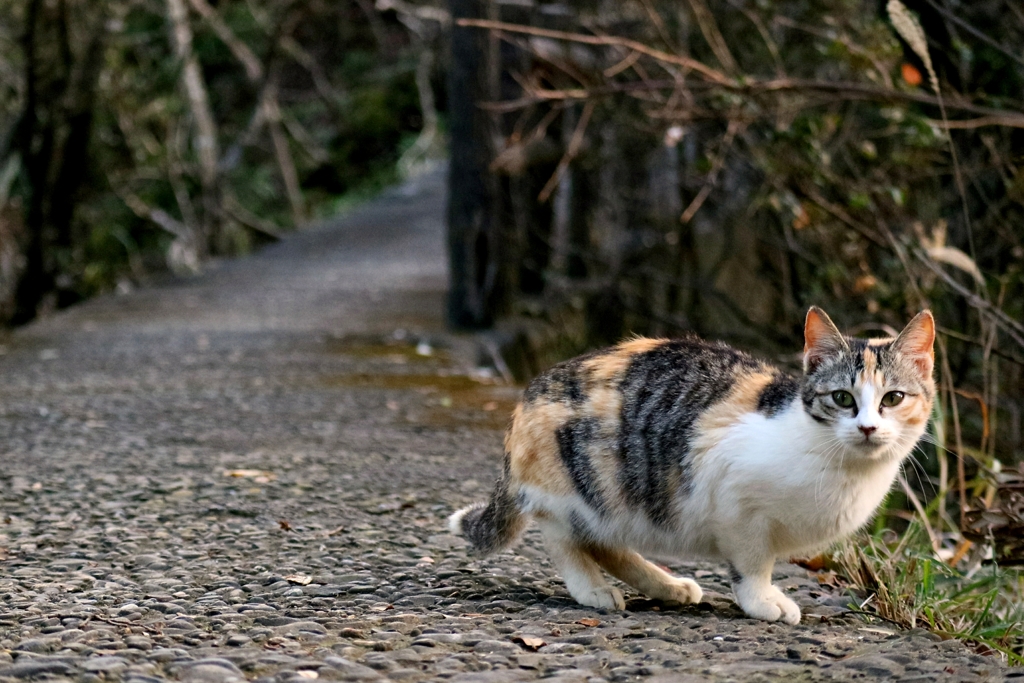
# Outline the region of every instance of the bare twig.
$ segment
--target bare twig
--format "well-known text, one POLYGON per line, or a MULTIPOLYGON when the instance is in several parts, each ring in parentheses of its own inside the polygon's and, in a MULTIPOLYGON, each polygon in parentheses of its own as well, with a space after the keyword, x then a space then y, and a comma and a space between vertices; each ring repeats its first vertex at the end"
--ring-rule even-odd
POLYGON ((777 15, 772 18, 772 23, 778 25, 802 31, 829 41, 834 41, 841 44, 852 53, 869 60, 874 67, 877 74, 887 88, 893 88, 894 84, 888 72, 888 67, 880 61, 873 52, 864 48, 852 41, 845 35, 836 35, 834 31, 829 30, 799 22, 781 15, 777 15))
POLYGON ((739 70, 738 65, 733 57, 712 13, 704 0, 689 0, 689 4, 702 34, 719 62, 727 73, 736 74, 739 70))
POLYGON ((680 222, 684 224, 689 223, 706 200, 716 185, 718 176, 725 164, 726 159, 731 148, 736 135, 740 128, 740 124, 735 121, 730 121, 721 143, 719 151, 701 189, 680 216, 680 222))
POLYGON ((561 159, 556 169, 543 188, 538 196, 538 201, 542 203, 546 202, 556 187, 562 175, 579 152, 582 145, 584 134, 595 107, 594 101, 587 101, 584 107, 567 150, 561 159))
POLYGON ((697 72, 717 83, 726 84, 732 82, 725 74, 698 61, 687 57, 672 54, 652 48, 638 41, 614 36, 596 36, 534 27, 498 21, 471 19, 460 19, 456 22, 459 26, 480 28, 531 35, 594 45, 618 45, 647 55, 664 62, 677 65, 697 72))
POLYGON ((1024 128, 1024 115, 1005 114, 1003 115, 991 115, 969 120, 928 120, 929 124, 941 129, 975 129, 983 127, 994 126, 1020 128, 1024 128))
POLYGON ((885 240, 870 228, 854 218, 840 206, 825 199, 811 184, 801 184, 800 189, 807 198, 830 214, 878 246, 888 246, 885 240))
POLYGON ((280 228, 273 223, 254 214, 246 208, 230 193, 226 193, 224 198, 223 209, 229 217, 248 228, 274 241, 281 240, 280 228))
POLYGON ((304 222, 306 214, 305 203, 293 158, 282 125, 282 119, 277 94, 276 78, 272 78, 270 83, 264 91, 264 97, 262 101, 263 113, 263 118, 267 123, 278 164, 291 209, 293 222, 297 226, 304 222))
POLYGON ((187 226, 160 208, 152 207, 135 194, 128 191, 120 190, 115 187, 115 191, 132 212, 139 217, 150 221, 168 233, 178 238, 187 239, 191 238, 191 232, 187 226))
POLYGON ((415 79, 423 124, 420 132, 415 142, 400 158, 398 164, 404 174, 408 174, 413 171, 417 164, 427 159, 438 133, 438 116, 430 76, 434 62, 434 53, 428 46, 422 46, 420 52, 415 75, 415 79))
POLYGON ((313 80, 314 86, 322 98, 330 105, 336 107, 344 95, 327 77, 320 63, 293 38, 289 35, 283 35, 279 40, 278 45, 283 53, 289 56, 308 71, 313 80))
POLYGON ((264 72, 263 66, 249 47, 241 40, 234 33, 213 7, 208 4, 207 0, 189 0, 192 8, 202 16, 221 40, 226 44, 232 53, 243 65, 250 82, 257 83, 262 80, 264 72))
MULTIPOLYGON (((765 80, 752 79, 742 82, 712 82, 688 81, 686 85, 688 89, 697 91, 710 88, 721 88, 752 95, 788 92, 818 92, 830 94, 828 102, 832 103, 837 98, 854 101, 861 100, 884 102, 915 102, 939 107, 939 98, 921 91, 898 90, 852 81, 824 81, 812 79, 788 78, 776 78, 765 80)), ((582 99, 612 94, 671 89, 678 83, 673 80, 651 80, 646 82, 617 83, 599 86, 555 90, 539 88, 527 89, 528 96, 514 101, 495 103, 486 103, 482 105, 494 110, 509 111, 540 102, 553 100, 582 99)), ((942 100, 948 109, 978 114, 984 117, 992 117, 1018 128, 1017 123, 1023 117, 1020 113, 988 107, 962 100, 942 100)), ((956 127, 956 122, 951 122, 951 127, 956 127)))
POLYGON ((665 24, 663 20, 650 0, 641 0, 645 10, 651 22, 655 27, 660 37, 666 48, 673 49, 674 46, 665 24))
POLYGON ((766 26, 757 13, 739 3, 734 0, 728 0, 729 5, 741 12, 755 26, 773 59, 775 66, 776 75, 781 78, 786 76, 784 65, 777 45, 771 36, 766 26))
POLYGON ((219 172, 218 168, 219 148, 216 124, 202 72, 193 48, 193 35, 189 22, 188 9, 183 0, 166 0, 168 13, 171 22, 174 47, 182 66, 181 77, 196 127, 195 147, 199 158, 200 177, 203 188, 207 233, 204 238, 196 241, 198 247, 205 253, 211 229, 209 222, 215 210, 219 192, 219 172))
MULTIPOLYGON (((945 327, 937 326, 937 331, 947 336, 979 347, 983 349, 987 348, 987 342, 945 327)), ((1015 355, 994 347, 989 351, 994 355, 1018 365, 1024 367, 1024 358, 1015 355)))
POLYGON ((901 472, 898 478, 900 485, 908 499, 912 504, 917 513, 919 518, 929 537, 933 551, 937 551, 940 547, 940 543, 938 538, 930 523, 928 514, 919 499, 910 486, 904 474, 901 472))
POLYGON ((978 310, 987 314, 996 321, 999 327, 1005 332, 1019 345, 1024 349, 1024 326, 993 305, 959 283, 928 256, 916 250, 915 255, 925 266, 939 277, 952 289, 965 298, 970 305, 978 310))
MULTIPOLYGON (((925 0, 929 5, 944 17, 1002 54, 1021 65, 1024 65, 1024 58, 1022 58, 1018 50, 1014 50, 1006 47, 996 41, 986 34, 967 22, 955 13, 950 11, 933 0, 925 0)), ((1013 3, 1006 3, 1012 7, 1013 3)))

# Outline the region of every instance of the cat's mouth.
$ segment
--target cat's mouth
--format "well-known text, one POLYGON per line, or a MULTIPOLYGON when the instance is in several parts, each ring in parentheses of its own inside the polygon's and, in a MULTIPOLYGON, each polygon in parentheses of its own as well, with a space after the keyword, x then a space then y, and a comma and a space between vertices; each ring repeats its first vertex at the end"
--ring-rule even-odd
POLYGON ((881 453, 885 448, 887 444, 886 440, 875 435, 867 435, 857 434, 851 441, 852 447, 861 454, 871 457, 881 453))

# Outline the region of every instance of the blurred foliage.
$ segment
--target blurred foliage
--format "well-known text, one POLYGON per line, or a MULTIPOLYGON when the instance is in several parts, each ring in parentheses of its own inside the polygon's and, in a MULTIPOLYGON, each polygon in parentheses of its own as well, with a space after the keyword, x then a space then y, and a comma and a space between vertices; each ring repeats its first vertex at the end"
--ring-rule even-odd
POLYGON ((208 257, 241 253, 310 218, 329 216, 350 197, 361 196, 397 179, 396 163, 424 126, 415 72, 424 50, 436 50, 441 23, 420 21, 411 30, 403 15, 426 3, 375 8, 371 0, 293 2, 289 0, 117 0, 93 4, 80 0, 0 0, 0 167, 11 170, 0 181, 0 322, 29 320, 36 314, 118 286, 125 288, 163 270, 193 271, 208 257), (51 170, 67 157, 71 123, 66 111, 81 104, 91 118, 80 183, 57 198, 52 176, 33 176, 24 156, 48 160, 51 170), (66 240, 50 236, 63 231, 46 211, 33 217, 32 205, 45 193, 50 206, 62 202, 74 207, 66 240), (90 73, 86 50, 93 39, 101 45, 99 66, 90 73), (34 277, 30 253, 37 234, 43 256, 34 277), (210 145, 200 109, 205 96, 213 138, 210 145), (220 155, 204 168, 203 145, 211 147, 220 155), (40 83, 50 88, 37 94, 40 105, 33 109, 30 95, 40 83), (188 61, 198 63, 198 78, 189 83, 188 61), (173 8, 182 10, 184 21, 175 23, 173 8), (34 287, 37 300, 25 296, 34 287))

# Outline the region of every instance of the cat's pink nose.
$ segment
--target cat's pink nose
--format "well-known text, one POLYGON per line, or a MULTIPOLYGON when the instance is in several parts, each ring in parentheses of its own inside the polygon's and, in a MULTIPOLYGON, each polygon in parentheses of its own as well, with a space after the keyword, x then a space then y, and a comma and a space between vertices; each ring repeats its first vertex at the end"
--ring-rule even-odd
POLYGON ((864 434, 866 438, 870 437, 872 433, 874 433, 877 429, 877 427, 871 426, 858 426, 858 429, 864 434))

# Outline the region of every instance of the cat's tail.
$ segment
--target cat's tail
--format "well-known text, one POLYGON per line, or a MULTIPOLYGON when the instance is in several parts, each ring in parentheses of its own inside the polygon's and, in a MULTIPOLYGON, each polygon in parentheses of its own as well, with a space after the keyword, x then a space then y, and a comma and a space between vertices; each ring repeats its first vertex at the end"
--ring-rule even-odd
POLYGON ((459 510, 449 517, 449 528, 451 533, 465 537, 478 552, 485 554, 490 553, 506 548, 516 541, 526 527, 526 519, 521 509, 519 497, 511 478, 509 455, 506 453, 504 466, 502 475, 496 483, 490 499, 487 503, 478 503, 459 510))

